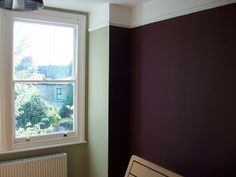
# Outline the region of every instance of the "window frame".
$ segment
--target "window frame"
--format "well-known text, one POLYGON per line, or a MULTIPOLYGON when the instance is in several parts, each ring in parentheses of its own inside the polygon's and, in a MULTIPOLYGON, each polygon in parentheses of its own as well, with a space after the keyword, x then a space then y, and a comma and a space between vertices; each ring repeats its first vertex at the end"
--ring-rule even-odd
POLYGON ((2 98, 0 102, 0 154, 22 151, 32 149, 38 149, 72 144, 85 143, 85 76, 86 60, 85 62, 86 54, 86 16, 84 15, 69 13, 47 10, 42 10, 31 12, 16 12, 4 10, 0 10, 0 82, 0 97, 2 98), (78 109, 74 126, 75 132, 62 133, 62 132, 53 134, 37 136, 32 136, 30 138, 15 138, 14 109, 14 91, 13 87, 14 83, 13 74, 13 25, 15 19, 24 19, 24 21, 43 21, 43 23, 56 24, 69 24, 77 26, 76 46, 75 53, 76 61, 74 70, 76 76, 74 86, 78 91, 74 95, 74 101, 77 102, 77 109, 78 109))
POLYGON ((58 97, 63 95, 62 92, 62 88, 58 88, 57 86, 56 91, 56 100, 59 101, 63 101, 61 100, 63 99, 58 97))

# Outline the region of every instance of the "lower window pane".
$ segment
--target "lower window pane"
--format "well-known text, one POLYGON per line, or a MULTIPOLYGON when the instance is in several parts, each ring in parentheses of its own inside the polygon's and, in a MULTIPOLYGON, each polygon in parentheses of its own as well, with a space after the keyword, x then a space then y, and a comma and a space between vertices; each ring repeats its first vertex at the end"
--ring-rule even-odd
POLYGON ((74 123, 73 98, 73 83, 59 84, 30 84, 16 83, 15 86, 15 133, 16 137, 20 137, 40 135, 51 134, 68 131, 73 131, 74 123))

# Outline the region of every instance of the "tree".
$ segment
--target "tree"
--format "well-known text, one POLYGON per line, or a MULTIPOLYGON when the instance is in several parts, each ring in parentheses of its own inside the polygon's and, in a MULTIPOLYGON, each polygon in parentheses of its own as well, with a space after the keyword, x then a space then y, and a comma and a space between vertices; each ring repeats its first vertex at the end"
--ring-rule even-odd
MULTIPOLYGON (((36 84, 26 84, 17 83, 15 86, 15 107, 16 125, 17 131, 15 132, 19 135, 36 134, 40 134, 52 132, 57 125, 58 125, 61 118, 57 109, 50 106, 42 97, 38 88, 36 84)), ((38 72, 38 66, 34 65, 33 61, 31 57, 23 57, 15 66, 15 78, 20 79, 40 79, 44 76, 38 72)))
POLYGON ((67 130, 72 130, 73 128, 73 115, 72 117, 73 113, 73 86, 71 83, 68 87, 67 97, 66 98, 62 106, 59 111, 60 113, 60 115, 62 119, 60 121, 60 126, 64 127, 67 130))
POLYGON ((19 64, 20 61, 23 57, 24 50, 26 50, 29 46, 27 44, 25 36, 23 39, 19 40, 15 43, 18 45, 14 48, 14 62, 15 66, 19 64))
POLYGON ((64 118, 60 120, 60 126, 64 127, 66 130, 73 130, 73 119, 71 118, 64 118))
POLYGON ((67 118, 71 117, 71 116, 73 113, 73 108, 72 110, 73 104, 73 86, 71 83, 69 86, 68 84, 68 89, 67 96, 61 108, 60 109, 60 116, 63 118, 67 118))
POLYGON ((43 75, 38 72, 38 66, 33 63, 33 61, 32 57, 28 56, 26 56, 22 58, 19 62, 15 64, 15 78, 18 79, 42 79, 43 77, 43 75))
POLYGON ((29 99, 20 106, 19 111, 18 109, 19 114, 16 118, 16 124, 17 128, 22 128, 26 129, 30 127, 35 127, 33 126, 38 125, 40 129, 46 129, 53 125, 57 124, 59 122, 60 118, 60 117, 57 111, 49 106, 46 101, 44 101, 40 95, 34 94, 32 95, 31 95, 29 99))

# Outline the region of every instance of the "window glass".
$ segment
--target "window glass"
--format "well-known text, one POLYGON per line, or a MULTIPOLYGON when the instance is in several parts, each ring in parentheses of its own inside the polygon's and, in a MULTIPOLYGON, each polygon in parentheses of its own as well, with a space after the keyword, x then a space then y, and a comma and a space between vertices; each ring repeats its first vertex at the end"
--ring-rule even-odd
POLYGON ((54 134, 54 133, 72 131, 74 130, 74 113, 73 108, 74 88, 73 86, 75 82, 73 79, 74 57, 74 51, 75 47, 74 38, 74 27, 65 26, 53 24, 46 24, 38 22, 34 22, 14 21, 14 43, 13 56, 14 70, 14 99, 15 133, 15 137, 21 137, 54 134))
POLYGON ((0 42, 1 50, 0 55, 0 93, 1 97, 0 102, 0 154, 43 148, 53 147, 86 142, 85 139, 85 125, 86 69, 86 16, 75 13, 63 12, 42 9, 42 10, 30 13, 23 13, 15 11, 2 11, 0 26, 1 35, 0 42))
POLYGON ((75 50, 74 41, 74 27, 52 25, 40 23, 34 23, 19 21, 14 21, 14 49, 13 53, 14 61, 14 79, 40 80, 41 79, 47 80, 70 79, 73 77, 73 70, 74 48, 75 50))
POLYGON ((17 137, 32 135, 36 135, 49 134, 60 132, 71 131, 73 130, 73 120, 74 116, 73 109, 73 89, 72 84, 27 84, 17 83, 15 86, 15 116, 16 126, 15 131, 17 137), (54 99, 55 88, 60 86, 62 91, 65 95, 61 102, 54 99))

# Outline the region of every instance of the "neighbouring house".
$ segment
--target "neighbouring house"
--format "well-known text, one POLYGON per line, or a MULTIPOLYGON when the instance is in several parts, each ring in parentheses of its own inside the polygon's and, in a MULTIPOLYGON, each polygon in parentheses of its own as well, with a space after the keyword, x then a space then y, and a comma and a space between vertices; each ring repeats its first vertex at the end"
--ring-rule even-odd
MULTIPOLYGON (((72 97, 73 96, 69 94, 72 94, 72 85, 67 83, 64 83, 60 84, 42 84, 38 87, 43 98, 50 104, 59 108, 65 103, 65 101, 68 97, 72 97)), ((38 73, 43 75, 45 78, 45 80, 64 80, 71 75, 71 65, 55 66, 57 65, 51 65, 47 66, 39 66, 38 69, 38 73)))

